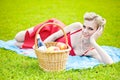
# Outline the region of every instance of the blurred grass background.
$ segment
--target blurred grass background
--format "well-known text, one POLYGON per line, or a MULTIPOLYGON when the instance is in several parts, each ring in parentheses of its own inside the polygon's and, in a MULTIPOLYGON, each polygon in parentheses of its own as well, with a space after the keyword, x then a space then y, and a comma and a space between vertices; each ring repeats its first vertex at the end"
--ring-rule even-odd
MULTIPOLYGON (((107 20, 107 22, 103 35, 99 38, 97 42, 101 45, 114 46, 120 48, 120 28, 119 30, 120 24, 120 1, 118 0, 91 0, 93 1, 87 0, 0 0, 0 40, 5 40, 5 41, 9 40, 14 39, 15 34, 20 31, 29 28, 38 24, 51 18, 56 18, 60 20, 66 24, 67 25, 77 21, 79 21, 83 24, 83 16, 85 12, 95 12, 99 14, 107 20)), ((101 65, 94 68, 95 69, 75 70, 66 71, 55 73, 47 73, 43 71, 39 68, 38 63, 36 59, 30 58, 24 56, 18 55, 15 52, 7 50, 6 50, 2 48, 0 50, 0 80, 119 80, 120 70, 120 63, 116 63, 112 65, 107 65, 105 66, 101 65)))

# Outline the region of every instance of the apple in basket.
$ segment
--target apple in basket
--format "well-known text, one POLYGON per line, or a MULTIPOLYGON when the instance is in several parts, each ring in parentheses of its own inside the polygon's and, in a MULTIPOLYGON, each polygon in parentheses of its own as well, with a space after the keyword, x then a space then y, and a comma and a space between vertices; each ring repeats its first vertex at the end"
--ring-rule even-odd
POLYGON ((55 45, 61 49, 59 50, 64 50, 68 48, 66 44, 61 42, 59 42, 55 45))
POLYGON ((60 48, 55 46, 51 46, 47 48, 47 51, 59 51, 60 49, 60 48))

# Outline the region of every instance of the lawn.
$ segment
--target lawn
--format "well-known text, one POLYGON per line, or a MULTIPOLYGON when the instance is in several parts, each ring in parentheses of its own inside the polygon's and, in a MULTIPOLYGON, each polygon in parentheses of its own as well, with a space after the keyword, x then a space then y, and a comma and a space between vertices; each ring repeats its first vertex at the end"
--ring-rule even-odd
MULTIPOLYGON (((104 17, 107 21, 103 35, 99 38, 97 42, 101 45, 114 46, 120 48, 120 41, 119 43, 120 37, 120 28, 119 30, 120 24, 120 14, 120 10, 119 12, 120 6, 120 1, 118 0, 91 0, 93 1, 87 0, 1 0, 0 3, 0 40, 4 40, 5 41, 13 39, 16 33, 22 30, 24 30, 31 27, 32 26, 39 24, 39 23, 51 18, 56 18, 60 20, 66 24, 67 25, 77 21, 83 23, 83 16, 85 12, 90 12, 92 11, 97 13, 104 17)), ((92 69, 81 69, 73 70, 58 72, 45 72, 39 68, 37 59, 31 58, 16 54, 15 52, 7 50, 0 48, 0 80, 120 80, 119 76, 120 74, 120 62, 111 65, 107 65, 105 66, 101 65, 97 66, 92 69)))

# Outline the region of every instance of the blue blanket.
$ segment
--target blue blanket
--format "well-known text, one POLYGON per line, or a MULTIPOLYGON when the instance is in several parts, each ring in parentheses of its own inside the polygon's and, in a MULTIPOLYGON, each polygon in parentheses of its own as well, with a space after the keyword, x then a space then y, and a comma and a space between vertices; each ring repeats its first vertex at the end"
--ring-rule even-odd
MULTIPOLYGON (((103 63, 101 63, 95 59, 90 57, 88 57, 82 56, 84 57, 76 56, 69 56, 66 66, 66 68, 67 70, 72 69, 78 69, 89 68, 93 68, 93 67, 98 65, 101 64, 103 63)), ((15 41, 15 40, 4 41, 0 40, 0 48, 3 48, 14 51, 18 54, 19 54, 30 57, 35 58, 37 58, 33 49, 21 49, 14 45, 15 41)), ((110 46, 101 46, 106 52, 107 50, 107 52, 112 58, 114 62, 119 62, 120 60, 120 48, 118 48, 110 46)))

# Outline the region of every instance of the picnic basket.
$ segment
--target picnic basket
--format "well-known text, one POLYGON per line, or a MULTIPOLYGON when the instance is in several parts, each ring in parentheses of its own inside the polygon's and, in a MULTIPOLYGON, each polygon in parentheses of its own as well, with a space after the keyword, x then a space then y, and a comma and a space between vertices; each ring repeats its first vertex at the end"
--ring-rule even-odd
MULTIPOLYGON (((47 23, 45 24, 44 24, 37 30, 35 38, 35 48, 34 46, 35 53, 38 59, 39 65, 44 71, 60 71, 65 69, 66 63, 68 59, 69 53, 71 49, 69 45, 68 44, 68 40, 66 34, 64 30, 59 24, 53 23, 47 23), (38 50, 37 41, 36 37, 37 39, 37 34, 39 34, 39 31, 44 27, 47 25, 50 25, 51 24, 55 25, 61 29, 64 35, 66 43, 65 44, 67 45, 67 49, 63 50, 55 51, 49 52, 51 51, 46 51, 38 50)), ((45 43, 46 47, 55 46, 56 46, 57 42, 49 42, 45 43)))

